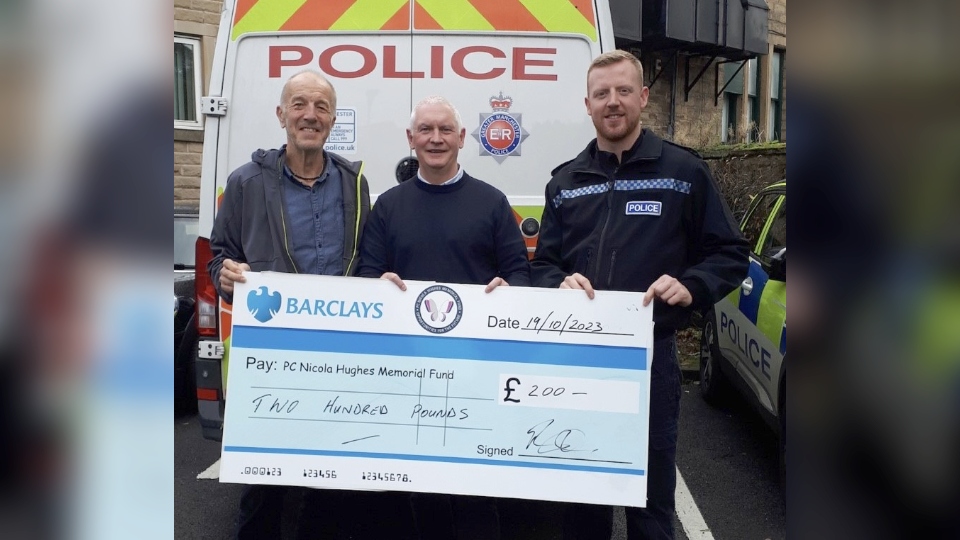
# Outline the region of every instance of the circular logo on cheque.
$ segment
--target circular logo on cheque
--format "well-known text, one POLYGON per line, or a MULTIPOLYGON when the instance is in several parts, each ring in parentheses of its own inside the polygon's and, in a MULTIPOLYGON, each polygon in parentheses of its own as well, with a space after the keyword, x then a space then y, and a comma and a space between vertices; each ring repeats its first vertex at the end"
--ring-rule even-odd
POLYGON ((448 332, 457 326, 461 319, 462 313, 462 303, 460 298, 454 290, 444 285, 435 285, 427 288, 418 296, 415 305, 415 316, 420 325, 429 332, 439 334, 448 332))

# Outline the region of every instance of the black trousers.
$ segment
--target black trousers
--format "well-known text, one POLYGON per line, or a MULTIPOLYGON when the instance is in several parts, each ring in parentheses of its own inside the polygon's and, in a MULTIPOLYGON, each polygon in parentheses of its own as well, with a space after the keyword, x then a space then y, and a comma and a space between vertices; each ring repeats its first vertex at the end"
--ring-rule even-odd
POLYGON ((420 540, 500 540, 499 512, 496 498, 454 495, 413 493, 411 499, 420 540))
POLYGON ((240 500, 237 535, 237 540, 280 540, 282 536, 282 520, 284 512, 284 499, 298 506, 292 513, 296 523, 289 528, 298 540, 331 540, 348 537, 370 539, 414 540, 418 538, 411 508, 409 494, 404 492, 375 492, 332 490, 279 486, 251 485, 245 487, 240 500))
MULTIPOLYGON (((676 456, 681 385, 681 373, 678 363, 675 336, 654 341, 654 359, 651 365, 650 429, 648 459, 647 504, 646 508, 626 507, 627 540, 657 540, 674 538, 673 520, 675 512, 676 456)), ((569 504, 564 513, 564 540, 609 540, 612 535, 612 507, 603 505, 569 504)))

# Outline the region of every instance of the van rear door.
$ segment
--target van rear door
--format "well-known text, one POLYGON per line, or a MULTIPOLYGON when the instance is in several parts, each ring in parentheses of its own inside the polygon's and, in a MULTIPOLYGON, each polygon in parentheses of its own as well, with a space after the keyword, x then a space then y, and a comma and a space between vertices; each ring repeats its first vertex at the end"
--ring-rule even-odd
POLYGON ((285 142, 285 133, 274 114, 283 85, 290 76, 305 69, 319 70, 327 75, 337 92, 337 122, 327 142, 327 149, 353 160, 363 160, 372 193, 379 193, 395 184, 394 169, 398 157, 410 154, 403 132, 410 112, 411 80, 403 73, 410 71, 410 5, 408 0, 304 1, 287 2, 269 0, 239 1, 226 64, 224 95, 229 98, 231 109, 224 122, 226 148, 219 154, 226 157, 225 174, 249 160, 251 152, 258 148, 276 148, 285 142), (245 11, 245 4, 253 4, 245 11))
POLYGON ((540 219, 544 191, 551 169, 577 155, 595 134, 582 102, 586 92, 586 68, 601 49, 593 3, 564 0, 461 0, 445 1, 415 0, 413 42, 414 72, 412 94, 413 102, 435 93, 450 99, 461 113, 468 137, 458 159, 466 171, 505 192, 514 207, 534 207, 533 216, 540 219))

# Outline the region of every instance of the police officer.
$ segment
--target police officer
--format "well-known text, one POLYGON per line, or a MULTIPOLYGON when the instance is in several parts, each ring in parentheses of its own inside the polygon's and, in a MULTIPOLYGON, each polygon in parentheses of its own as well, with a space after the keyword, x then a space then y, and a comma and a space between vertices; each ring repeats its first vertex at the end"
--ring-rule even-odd
MULTIPOLYGON (((586 108, 594 123, 597 137, 577 157, 555 169, 546 189, 541 232, 532 265, 532 276, 535 286, 583 290, 593 299, 595 289, 645 292, 644 305, 654 302, 654 334, 651 387, 647 507, 626 509, 628 539, 673 538, 675 463, 680 392, 680 372, 676 354, 676 331, 686 325, 692 310, 707 308, 733 290, 747 274, 748 249, 705 163, 692 151, 668 142, 641 126, 640 116, 648 101, 649 89, 643 85, 642 65, 632 54, 619 50, 602 54, 591 63, 587 76, 586 108)), ((570 505, 565 513, 564 538, 611 538, 612 508, 594 505, 570 505)))

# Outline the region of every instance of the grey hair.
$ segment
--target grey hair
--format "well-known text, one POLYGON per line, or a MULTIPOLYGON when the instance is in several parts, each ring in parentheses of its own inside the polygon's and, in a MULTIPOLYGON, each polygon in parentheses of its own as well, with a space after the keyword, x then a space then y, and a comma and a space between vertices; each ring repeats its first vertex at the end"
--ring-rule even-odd
POLYGON ((331 90, 332 99, 333 103, 331 104, 336 111, 337 97, 336 91, 332 84, 323 74, 318 71, 309 69, 300 71, 288 78, 282 89, 280 97, 280 106, 285 106, 288 94, 289 83, 298 77, 309 74, 310 75, 324 84, 331 90))
POLYGON ((450 101, 443 97, 438 95, 434 95, 423 98, 415 105, 411 114, 410 123, 410 130, 414 131, 417 113, 420 108, 427 105, 442 105, 448 107, 453 113, 458 133, 463 127, 461 116, 458 110, 450 101))

